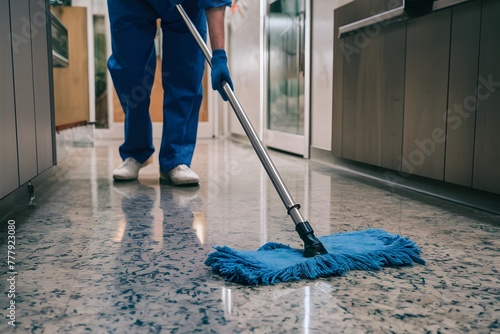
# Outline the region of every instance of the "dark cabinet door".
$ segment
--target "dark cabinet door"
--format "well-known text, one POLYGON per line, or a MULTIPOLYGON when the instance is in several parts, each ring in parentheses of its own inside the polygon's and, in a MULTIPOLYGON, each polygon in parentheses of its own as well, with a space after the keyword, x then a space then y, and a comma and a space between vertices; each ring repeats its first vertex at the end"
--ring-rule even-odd
POLYGON ((500 28, 500 0, 483 0, 482 7, 481 38, 480 42, 479 73, 477 84, 477 108, 475 142, 474 159, 473 186, 479 189, 500 193, 500 60, 500 40, 499 36, 500 28))
POLYGON ((37 162, 36 139, 34 97, 33 84, 33 54, 37 54, 39 50, 32 50, 32 38, 35 34, 35 31, 31 29, 30 18, 30 5, 29 0, 10 0, 10 7, 12 34, 12 42, 13 68, 15 76, 14 84, 15 94, 16 120, 20 183, 21 185, 37 175, 37 162))
POLYGON ((52 116, 50 82, 51 84, 50 75, 52 70, 51 61, 52 61, 51 52, 48 48, 48 38, 50 30, 50 26, 47 22, 46 14, 48 9, 46 1, 30 0, 32 35, 32 49, 36 51, 36 56, 33 57, 33 91, 35 112, 36 134, 37 168, 40 173, 51 167, 54 163, 53 145, 54 137, 53 121, 52 116))
POLYGON ((408 22, 407 35, 407 49, 404 114, 403 155, 402 172, 443 180, 444 175, 444 164, 445 154, 446 124, 445 120, 447 104, 451 8, 425 16, 408 22))
POLYGON ((445 181, 465 186, 471 187, 473 170, 475 118, 476 109, 475 104, 478 73, 480 26, 481 8, 481 1, 476 1, 453 8, 452 17, 449 85, 447 119, 447 131, 445 173, 445 181))
POLYGON ((343 71, 344 71, 342 130, 342 157, 391 169, 398 169, 400 162, 402 138, 404 83, 405 47, 406 23, 400 23, 383 28, 382 33, 366 38, 364 44, 357 43, 360 37, 356 35, 345 38, 345 44, 357 45, 361 48, 360 52, 352 53, 348 59, 344 59, 343 71))
POLYGON ((9 0, 0 0, 0 99, 0 194, 0 198, 15 190, 19 185, 16 128, 14 94, 14 81, 12 65, 12 52, 9 39, 10 35, 9 0))

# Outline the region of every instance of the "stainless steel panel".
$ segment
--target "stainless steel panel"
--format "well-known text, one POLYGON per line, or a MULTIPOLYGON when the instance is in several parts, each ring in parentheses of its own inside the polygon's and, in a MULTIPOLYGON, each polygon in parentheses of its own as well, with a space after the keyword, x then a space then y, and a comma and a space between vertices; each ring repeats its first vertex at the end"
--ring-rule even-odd
POLYGON ((482 5, 482 13, 481 32, 478 88, 477 97, 478 103, 476 125, 476 130, 474 164, 473 185, 476 188, 497 193, 500 193, 500 133, 499 129, 500 121, 500 45, 499 41, 500 23, 500 1, 488 0, 483 0, 482 5))
POLYGON ((446 125, 444 116, 447 105, 448 72, 449 58, 451 9, 447 9, 408 22, 407 37, 407 50, 404 125, 404 132, 402 170, 407 173, 443 180, 444 176, 445 133, 446 125))
POLYGON ((17 155, 14 95, 11 45, 9 40, 10 34, 9 0, 0 0, 0 79, 0 153, 0 199, 14 190, 19 186, 18 163, 17 155))
POLYGON ((420 0, 416 1, 406 0, 400 0, 382 1, 376 0, 378 1, 365 1, 370 7, 369 15, 364 16, 358 20, 339 27, 339 37, 344 37, 344 36, 362 31, 368 31, 382 27, 385 27, 391 24, 428 14, 432 12, 434 0, 420 0))
MULTIPOLYGON (((261 23, 260 19, 260 1, 251 1, 234 12, 230 20, 230 27, 228 36, 229 52, 228 51, 231 75, 235 89, 237 95, 255 129, 258 134, 262 134, 262 130, 261 103, 260 99, 261 93, 261 55, 261 39, 259 27, 261 23)), ((229 110, 230 119, 229 124, 229 132, 245 136, 245 134, 236 116, 229 110)))
POLYGON ((404 5, 396 8, 381 12, 367 18, 339 27, 339 39, 347 35, 347 34, 354 33, 362 29, 367 29, 372 26, 381 25, 387 25, 399 21, 408 19, 409 15, 404 11, 404 5))
POLYGON ((480 26, 481 6, 480 0, 453 8, 452 17, 450 64, 447 123, 447 133, 445 165, 445 181, 466 186, 472 186, 472 169, 474 154, 475 108, 470 111, 465 110, 464 106, 471 99, 475 99, 478 73, 480 26))
POLYGON ((342 116, 343 94, 343 65, 344 63, 342 47, 344 40, 337 38, 338 34, 339 26, 344 23, 343 8, 340 8, 334 11, 334 29, 333 36, 334 40, 333 51, 333 69, 332 92, 332 142, 331 146, 333 155, 341 157, 342 153, 342 116))
POLYGON ((312 7, 311 30, 311 43, 314 47, 311 54, 311 147, 318 148, 327 151, 331 151, 332 113, 332 105, 333 93, 332 89, 333 67, 333 51, 334 39, 333 32, 334 22, 333 13, 338 4, 330 1, 312 1, 312 7))
MULTIPOLYGON (((342 157, 353 160, 392 169, 399 169, 402 146, 403 111, 406 23, 401 23, 384 28, 379 35, 371 38, 369 43, 357 53, 353 53, 349 62, 344 61, 344 95, 342 125, 342 157)), ((346 43, 355 44, 355 36, 344 39, 346 43)))
POLYGON ((459 5, 463 3, 469 2, 471 0, 435 0, 435 1, 433 4, 433 9, 434 11, 447 8, 448 7, 455 6, 459 5))
POLYGON ((304 79, 305 75, 303 57, 305 49, 304 36, 305 27, 304 20, 305 13, 304 0, 278 0, 269 7, 267 33, 268 43, 268 76, 267 80, 268 96, 268 120, 267 129, 299 135, 304 135, 304 79))
POLYGON ((36 139, 35 134, 35 116, 33 82, 33 71, 32 52, 37 53, 37 50, 32 50, 31 42, 33 37, 41 32, 30 25, 30 5, 29 0, 10 0, 11 16, 11 23, 13 38, 13 64, 15 80, 15 98, 17 125, 17 133, 20 183, 21 185, 37 175, 36 139))
POLYGON ((300 155, 307 158, 309 154, 310 87, 310 0, 281 0, 269 5, 267 23, 268 68, 267 73, 267 108, 266 145, 278 149, 300 155))
POLYGON ((37 0, 30 0, 32 24, 38 33, 33 34, 32 43, 32 47, 36 52, 37 56, 33 58, 33 79, 35 110, 37 160, 38 174, 52 166, 54 162, 53 153, 53 146, 54 134, 52 116, 51 96, 49 75, 52 70, 50 57, 51 51, 48 47, 48 38, 50 32, 47 15, 48 9, 45 2, 41 2, 37 0))

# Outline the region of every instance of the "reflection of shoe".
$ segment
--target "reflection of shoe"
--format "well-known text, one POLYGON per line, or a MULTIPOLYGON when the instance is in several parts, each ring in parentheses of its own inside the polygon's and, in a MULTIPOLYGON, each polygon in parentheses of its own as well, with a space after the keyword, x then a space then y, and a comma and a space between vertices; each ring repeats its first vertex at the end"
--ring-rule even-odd
MULTIPOLYGON (((124 246, 130 243, 144 242, 144 240, 150 240, 151 237, 155 238, 155 219, 153 210, 157 196, 156 195, 156 190, 152 187, 141 184, 138 180, 134 180, 127 182, 114 182, 112 188, 116 193, 122 195, 115 198, 121 201, 121 207, 124 217, 120 219, 114 236, 112 241, 119 242, 123 242, 124 246)), ((154 239, 157 244, 161 243, 161 240, 154 239)), ((162 219, 157 220, 162 222, 162 219)))
POLYGON ((141 187, 141 184, 136 180, 131 180, 131 182, 115 182, 113 185, 113 190, 118 193, 125 198, 132 198, 137 195, 138 192, 141 187))
POLYGON ((147 164, 142 164, 133 158, 132 157, 128 157, 114 170, 113 175, 114 180, 119 181, 128 181, 137 179, 138 177, 139 170, 147 164))
POLYGON ((188 208, 193 209, 192 207, 195 203, 194 201, 198 199, 198 188, 188 187, 184 187, 186 188, 177 188, 172 192, 173 202, 174 202, 176 206, 183 208, 188 208), (194 189, 190 192, 189 189, 194 189))
POLYGON ((199 176, 195 172, 190 169, 190 167, 184 164, 181 164, 171 170, 167 172, 160 172, 160 178, 165 181, 173 185, 197 185, 199 182, 199 176))
POLYGON ((192 186, 174 187, 166 185, 160 185, 160 207, 167 211, 178 212, 178 213, 185 212, 189 212, 190 218, 192 215, 191 211, 199 211, 202 209, 203 205, 202 201, 199 195, 199 186, 192 186))

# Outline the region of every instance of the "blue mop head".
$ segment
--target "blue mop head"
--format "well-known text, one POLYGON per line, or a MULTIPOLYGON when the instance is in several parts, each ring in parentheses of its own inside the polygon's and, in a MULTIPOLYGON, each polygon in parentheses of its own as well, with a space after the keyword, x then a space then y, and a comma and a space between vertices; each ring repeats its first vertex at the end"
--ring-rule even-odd
POLYGON ((369 229, 362 231, 339 233, 318 238, 326 248, 329 254, 319 255, 309 258, 304 258, 302 249, 295 249, 279 243, 268 242, 256 251, 240 250, 235 250, 225 246, 215 246, 216 251, 209 254, 205 264, 212 267, 213 271, 222 276, 228 281, 246 285, 264 285, 330 276, 340 276, 351 270, 379 270, 386 266, 410 266, 416 263, 425 264, 424 260, 418 255, 422 252, 412 240, 377 229, 369 229))

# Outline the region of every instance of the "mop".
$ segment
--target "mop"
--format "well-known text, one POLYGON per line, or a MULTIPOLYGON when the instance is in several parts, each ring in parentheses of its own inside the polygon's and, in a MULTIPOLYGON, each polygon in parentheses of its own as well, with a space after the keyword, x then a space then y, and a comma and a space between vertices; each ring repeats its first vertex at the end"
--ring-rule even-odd
MULTIPOLYGON (((209 254, 205 264, 228 281, 248 285, 262 285, 332 276, 342 275, 351 270, 379 270, 386 266, 410 266, 415 263, 426 264, 420 256, 421 251, 412 240, 377 229, 340 233, 317 238, 309 222, 305 220, 300 211, 300 205, 294 201, 279 173, 259 138, 244 110, 228 83, 224 82, 222 86, 230 104, 283 203, 289 215, 295 224, 295 229, 304 244, 304 249, 295 249, 280 243, 268 242, 256 251, 236 250, 226 246, 216 246, 214 252, 209 254)), ((176 7, 202 51, 209 65, 211 66, 211 53, 203 39, 180 4, 176 7)))

